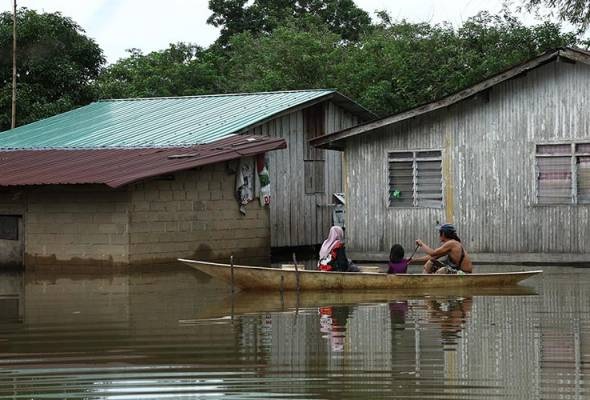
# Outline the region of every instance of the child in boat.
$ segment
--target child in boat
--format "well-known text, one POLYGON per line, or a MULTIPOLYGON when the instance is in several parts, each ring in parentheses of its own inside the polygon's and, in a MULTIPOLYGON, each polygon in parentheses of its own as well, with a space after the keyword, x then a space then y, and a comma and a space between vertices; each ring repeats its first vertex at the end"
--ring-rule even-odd
POLYGON ((410 259, 405 259, 404 256, 405 252, 403 247, 399 244, 394 244, 390 250, 390 259, 388 265, 388 274, 403 274, 407 273, 407 269, 410 259))

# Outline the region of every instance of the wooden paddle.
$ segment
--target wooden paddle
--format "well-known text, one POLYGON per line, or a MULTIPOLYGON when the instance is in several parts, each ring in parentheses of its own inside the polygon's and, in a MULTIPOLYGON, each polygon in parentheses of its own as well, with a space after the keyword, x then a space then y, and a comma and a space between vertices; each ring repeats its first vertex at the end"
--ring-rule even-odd
POLYGON ((420 246, 421 245, 416 245, 415 249, 412 254, 408 260, 408 264, 410 263, 413 257, 416 253, 418 249, 420 246))

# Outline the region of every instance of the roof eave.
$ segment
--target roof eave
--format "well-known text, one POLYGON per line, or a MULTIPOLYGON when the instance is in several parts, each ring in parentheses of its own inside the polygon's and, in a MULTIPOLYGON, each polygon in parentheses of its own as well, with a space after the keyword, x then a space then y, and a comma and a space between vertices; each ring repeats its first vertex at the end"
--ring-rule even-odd
POLYGON ((283 139, 274 138, 274 140, 263 144, 258 144, 249 148, 244 148, 228 150, 222 153, 207 158, 211 159, 215 158, 215 162, 208 162, 206 158, 201 158, 198 163, 194 163, 183 168, 170 168, 169 170, 159 171, 155 174, 148 171, 144 174, 139 174, 135 176, 122 179, 118 179, 102 182, 112 188, 118 188, 147 179, 163 175, 185 171, 215 163, 230 161, 244 157, 249 157, 265 153, 265 152, 287 148, 287 142, 283 139))

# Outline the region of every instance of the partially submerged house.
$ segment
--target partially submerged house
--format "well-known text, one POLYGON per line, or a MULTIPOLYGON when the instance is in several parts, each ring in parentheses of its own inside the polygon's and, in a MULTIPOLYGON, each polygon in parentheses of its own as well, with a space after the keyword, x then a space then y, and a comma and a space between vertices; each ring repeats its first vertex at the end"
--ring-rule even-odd
POLYGON ((332 209, 328 207, 332 192, 341 192, 341 153, 313 149, 307 144, 310 138, 352 126, 371 117, 370 113, 350 100, 331 90, 302 91, 102 101, 0 134, 0 263, 34 264, 102 263, 117 264, 163 262, 180 257, 194 257, 227 261, 231 254, 244 261, 261 264, 269 261, 271 246, 296 246, 318 244, 330 226, 332 209), (240 207, 236 198, 237 189, 245 180, 261 185, 260 167, 270 174, 270 197, 253 186, 246 192, 245 200, 256 200, 240 207), (244 165, 251 175, 242 177, 244 165))
POLYGON ((414 247, 414 240, 420 238, 434 246, 439 241, 435 225, 444 221, 454 223, 467 249, 478 254, 477 260, 501 261, 590 262, 590 90, 590 52, 570 47, 551 51, 506 70, 458 93, 408 111, 312 140, 312 144, 324 149, 335 149, 345 152, 344 178, 347 207, 347 245, 353 258, 384 259, 392 244, 401 243, 409 253, 414 247))

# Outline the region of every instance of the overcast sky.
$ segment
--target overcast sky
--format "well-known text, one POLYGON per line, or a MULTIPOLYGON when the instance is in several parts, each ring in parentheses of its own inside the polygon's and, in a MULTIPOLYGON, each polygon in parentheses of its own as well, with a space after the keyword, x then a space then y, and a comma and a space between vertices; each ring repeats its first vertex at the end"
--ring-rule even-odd
MULTIPOLYGON (((171 43, 182 41, 195 43, 205 47, 211 44, 218 36, 218 30, 207 24, 206 20, 210 14, 207 0, 18 0, 18 6, 45 12, 59 11, 64 15, 72 18, 98 43, 105 53, 107 61, 111 63, 126 55, 126 49, 135 48, 142 49, 145 53, 166 48, 171 43)), ((355 0, 356 4, 373 15, 375 10, 387 10, 395 19, 407 19, 414 22, 420 21, 437 22, 447 21, 459 24, 483 9, 496 13, 501 9, 503 0, 355 0)), ((0 10, 5 11, 11 10, 13 0, 0 0, 2 6, 0 10)))

